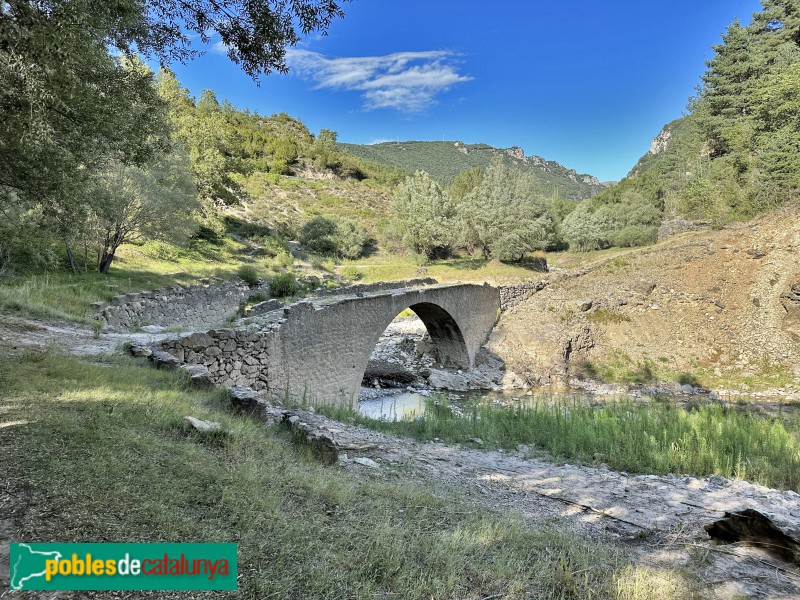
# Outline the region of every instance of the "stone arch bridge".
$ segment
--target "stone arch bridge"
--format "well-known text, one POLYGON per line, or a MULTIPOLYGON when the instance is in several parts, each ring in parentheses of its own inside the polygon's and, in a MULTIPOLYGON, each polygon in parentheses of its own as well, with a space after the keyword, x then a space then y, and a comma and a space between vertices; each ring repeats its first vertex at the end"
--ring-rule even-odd
POLYGON ((421 318, 435 344, 442 364, 455 368, 469 368, 473 365, 477 352, 486 341, 498 317, 500 306, 500 290, 489 285, 453 284, 366 293, 302 301, 246 321, 237 329, 217 329, 163 342, 161 348, 182 363, 206 366, 214 383, 230 386, 248 386, 258 390, 267 390, 275 399, 323 405, 354 405, 369 358, 385 329, 396 316, 409 308, 421 318))

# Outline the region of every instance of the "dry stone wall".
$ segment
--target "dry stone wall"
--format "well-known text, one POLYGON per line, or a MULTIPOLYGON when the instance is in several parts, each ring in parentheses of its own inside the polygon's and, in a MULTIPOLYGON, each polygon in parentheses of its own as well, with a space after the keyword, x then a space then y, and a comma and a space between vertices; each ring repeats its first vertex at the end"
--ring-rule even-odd
POLYGON ((524 302, 543 289, 547 286, 547 282, 543 281, 534 282, 508 286, 502 286, 499 288, 500 292, 500 300, 501 310, 505 311, 524 302))
POLYGON ((97 303, 93 305, 98 311, 95 318, 111 328, 128 329, 144 325, 195 327, 206 327, 223 324, 227 320, 235 315, 241 301, 256 293, 269 293, 269 288, 266 284, 252 289, 242 281, 235 281, 216 284, 201 284, 184 287, 180 286, 149 291, 119 295, 111 298, 110 303, 97 303))

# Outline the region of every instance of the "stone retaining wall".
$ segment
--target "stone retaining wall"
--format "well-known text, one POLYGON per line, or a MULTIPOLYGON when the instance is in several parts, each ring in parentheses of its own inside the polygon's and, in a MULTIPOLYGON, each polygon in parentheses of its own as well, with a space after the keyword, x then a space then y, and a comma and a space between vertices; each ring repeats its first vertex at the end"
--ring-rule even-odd
POLYGON ((150 324, 163 326, 200 327, 209 327, 221 324, 235 315, 241 301, 256 293, 269 293, 269 288, 266 284, 252 289, 242 281, 235 281, 211 285, 201 284, 184 287, 180 286, 149 291, 125 294, 111 298, 110 303, 94 303, 93 305, 98 311, 95 317, 109 327, 127 329, 150 324))
POLYGON ((501 310, 505 311, 522 303, 547 286, 547 282, 543 281, 525 283, 516 285, 504 286, 500 286, 500 298, 501 310))

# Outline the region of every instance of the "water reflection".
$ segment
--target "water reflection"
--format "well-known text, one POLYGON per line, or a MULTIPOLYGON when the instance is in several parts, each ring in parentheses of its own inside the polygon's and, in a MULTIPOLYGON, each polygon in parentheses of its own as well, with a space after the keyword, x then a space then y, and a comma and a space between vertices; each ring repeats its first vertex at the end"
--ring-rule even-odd
POLYGON ((425 410, 425 402, 428 397, 416 392, 405 392, 398 394, 374 399, 359 401, 358 412, 363 415, 370 418, 375 419, 392 421, 410 418, 424 414, 425 410))

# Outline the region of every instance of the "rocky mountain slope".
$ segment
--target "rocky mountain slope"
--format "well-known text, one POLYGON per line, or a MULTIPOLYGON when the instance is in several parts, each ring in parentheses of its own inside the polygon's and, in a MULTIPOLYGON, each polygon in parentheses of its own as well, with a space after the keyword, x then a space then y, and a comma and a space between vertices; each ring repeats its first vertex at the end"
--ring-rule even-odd
POLYGON ((575 273, 550 273, 548 285, 528 301, 504 313, 489 345, 513 370, 533 383, 549 383, 577 377, 643 384, 671 380, 709 387, 730 386, 743 390, 772 388, 797 389, 800 371, 797 359, 800 349, 800 212, 787 211, 744 224, 735 224, 724 229, 684 232, 647 248, 606 253, 603 259, 575 273))
POLYGON ((385 164, 411 172, 423 169, 444 185, 449 185, 458 173, 476 167, 486 168, 496 156, 500 156, 525 170, 539 182, 541 193, 547 197, 558 195, 565 198, 576 199, 587 199, 606 187, 593 176, 579 173, 554 161, 549 161, 537 156, 526 156, 521 148, 496 149, 485 144, 467 144, 457 141, 428 142, 409 141, 405 142, 387 142, 373 145, 339 144, 340 149, 353 155, 376 163, 385 164))

